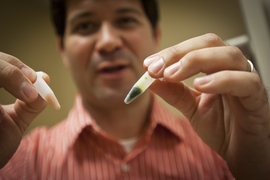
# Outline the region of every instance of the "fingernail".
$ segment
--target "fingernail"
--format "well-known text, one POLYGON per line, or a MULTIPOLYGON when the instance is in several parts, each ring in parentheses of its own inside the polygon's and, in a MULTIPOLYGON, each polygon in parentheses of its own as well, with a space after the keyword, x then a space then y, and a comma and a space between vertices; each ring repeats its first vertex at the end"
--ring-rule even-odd
POLYGON ((34 86, 27 82, 23 82, 21 85, 21 89, 23 93, 29 100, 33 100, 37 98, 38 94, 34 86))
POLYGON ((149 65, 151 66, 148 67, 148 71, 152 72, 152 73, 156 74, 163 68, 164 64, 164 62, 162 58, 160 58, 160 59, 149 65))
POLYGON ((210 75, 207 76, 198 78, 195 79, 195 83, 199 85, 205 85, 209 83, 213 80, 213 77, 210 75))
POLYGON ((159 59, 160 57, 158 55, 154 55, 149 57, 148 57, 144 60, 143 64, 144 62, 144 65, 148 67, 151 63, 159 59))
POLYGON ((36 75, 35 71, 34 71, 29 68, 23 67, 21 70, 26 77, 31 81, 33 81, 31 82, 35 81, 36 77, 36 75))
POLYGON ((177 72, 180 68, 180 62, 176 62, 178 63, 175 63, 168 67, 164 70, 164 75, 167 76, 171 76, 177 72))

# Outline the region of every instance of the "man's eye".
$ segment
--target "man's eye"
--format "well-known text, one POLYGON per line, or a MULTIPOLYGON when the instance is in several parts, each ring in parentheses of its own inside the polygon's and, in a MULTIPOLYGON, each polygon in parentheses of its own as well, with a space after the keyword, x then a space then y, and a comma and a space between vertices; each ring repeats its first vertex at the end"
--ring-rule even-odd
POLYGON ((82 23, 78 25, 75 29, 76 32, 79 33, 84 33, 82 34, 94 32, 97 26, 95 24, 91 23, 82 23))
POLYGON ((133 18, 122 18, 120 19, 119 19, 118 23, 123 25, 127 24, 131 24, 136 23, 136 20, 133 18))
POLYGON ((88 23, 81 23, 83 24, 79 24, 77 27, 78 30, 83 30, 90 29, 94 26, 92 24, 88 23))

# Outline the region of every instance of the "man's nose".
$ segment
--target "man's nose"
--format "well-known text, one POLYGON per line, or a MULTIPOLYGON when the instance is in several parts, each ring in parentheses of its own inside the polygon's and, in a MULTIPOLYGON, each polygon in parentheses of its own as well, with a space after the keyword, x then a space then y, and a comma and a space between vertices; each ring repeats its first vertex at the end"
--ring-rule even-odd
POLYGON ((122 41, 120 32, 116 28, 111 25, 107 23, 105 23, 100 27, 96 44, 96 50, 102 53, 110 53, 116 50, 121 47, 123 42, 122 41))

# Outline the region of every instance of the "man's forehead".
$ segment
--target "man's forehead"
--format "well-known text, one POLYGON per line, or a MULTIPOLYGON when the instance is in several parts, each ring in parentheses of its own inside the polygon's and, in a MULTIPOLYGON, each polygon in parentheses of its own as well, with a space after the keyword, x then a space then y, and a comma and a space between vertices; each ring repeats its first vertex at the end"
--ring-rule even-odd
POLYGON ((141 1, 142 0, 66 0, 68 6, 73 4, 84 3, 82 2, 87 3, 89 3, 98 4, 96 5, 100 4, 100 5, 108 3, 139 3, 140 5, 141 1))
POLYGON ((144 14, 144 11, 142 7, 141 2, 140 0, 68 0, 69 2, 67 5, 67 14, 73 16, 73 15, 83 11, 93 14, 96 14, 112 12, 116 13, 123 12, 132 12, 132 11, 138 14, 144 14))

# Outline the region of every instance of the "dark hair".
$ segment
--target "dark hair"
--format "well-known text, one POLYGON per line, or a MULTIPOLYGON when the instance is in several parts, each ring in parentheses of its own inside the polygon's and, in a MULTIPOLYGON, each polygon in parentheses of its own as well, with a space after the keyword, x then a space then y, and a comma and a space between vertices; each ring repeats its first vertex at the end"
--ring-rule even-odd
MULTIPOLYGON (((67 0, 50 0, 50 4, 51 16, 54 27, 57 35, 61 37, 63 36, 65 31, 66 13, 66 4, 67 0)), ((147 17, 148 18, 153 29, 155 29, 158 23, 159 19, 159 13, 158 4, 157 0, 141 0, 142 5, 147 17)))

